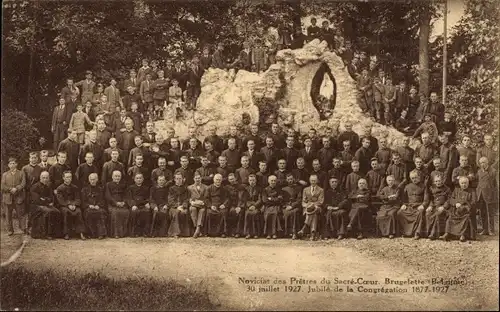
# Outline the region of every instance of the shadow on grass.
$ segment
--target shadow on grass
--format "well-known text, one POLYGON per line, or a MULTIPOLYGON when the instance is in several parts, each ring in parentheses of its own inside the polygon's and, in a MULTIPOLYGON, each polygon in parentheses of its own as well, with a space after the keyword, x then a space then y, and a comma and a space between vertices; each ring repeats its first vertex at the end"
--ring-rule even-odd
POLYGON ((12 266, 1 269, 1 302, 2 310, 47 310, 164 310, 212 310, 217 307, 210 301, 206 290, 197 290, 192 287, 185 286, 173 281, 159 281, 138 277, 130 277, 118 280, 107 277, 98 272, 81 275, 68 271, 63 274, 50 270, 35 272, 25 268, 12 266))

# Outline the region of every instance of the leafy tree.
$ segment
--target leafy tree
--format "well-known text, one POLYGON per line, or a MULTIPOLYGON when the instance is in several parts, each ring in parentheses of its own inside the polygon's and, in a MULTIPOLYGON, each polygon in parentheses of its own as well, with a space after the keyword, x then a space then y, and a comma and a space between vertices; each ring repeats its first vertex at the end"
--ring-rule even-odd
MULTIPOLYGON (((131 68, 137 68, 144 57, 155 58, 162 64, 166 60, 182 60, 200 52, 203 46, 224 43, 228 59, 236 57, 244 41, 262 37, 265 30, 278 25, 282 21, 298 26, 300 17, 309 14, 326 16, 344 37, 352 42, 355 52, 365 51, 378 57, 395 79, 420 80, 421 91, 426 93, 429 88, 439 88, 439 79, 433 79, 432 73, 439 74, 439 40, 428 47, 428 33, 441 8, 434 2, 417 2, 413 1, 385 2, 376 1, 338 2, 319 0, 286 1, 270 0, 207 1, 203 2, 143 0, 117 1, 29 1, 7 0, 2 3, 4 17, 2 38, 4 55, 2 89, 2 103, 7 107, 17 108, 40 120, 50 120, 52 108, 67 77, 81 78, 85 70, 92 69, 98 81, 107 83, 110 77, 123 79, 131 68), (420 43, 420 49, 414 48, 420 43)), ((469 77, 477 60, 481 60, 486 71, 494 71, 487 57, 493 49, 489 45, 494 33, 487 35, 481 33, 481 42, 474 41, 479 31, 496 30, 494 0, 470 0, 468 18, 461 23, 449 51, 458 67, 450 71, 450 83, 459 85, 464 77, 469 77), (485 7, 477 12, 472 8, 485 7), (465 51, 466 46, 473 50, 465 51)), ((42 135, 48 135, 48 122, 39 125, 42 135)))
POLYGON ((412 68, 419 64, 419 58, 422 63, 419 67, 421 75, 420 79, 426 80, 428 71, 427 56, 427 46, 429 42, 429 35, 432 24, 439 15, 438 6, 432 2, 401 1, 397 2, 372 1, 368 2, 358 1, 340 2, 308 0, 302 2, 304 14, 322 15, 329 19, 337 30, 341 33, 345 40, 349 40, 356 52, 363 51, 376 56, 386 72, 393 75, 395 80, 405 79, 411 82, 418 80, 416 76, 419 72, 412 72, 412 68), (419 49, 414 48, 419 45, 419 49))
POLYGON ((484 134, 491 133, 498 138, 498 112, 499 102, 500 50, 500 7, 495 0, 467 0, 464 15, 455 28, 448 51, 451 56, 448 64, 449 72, 453 84, 448 86, 449 99, 448 104, 449 109, 456 115, 459 133, 471 135, 475 143, 481 142, 484 134))

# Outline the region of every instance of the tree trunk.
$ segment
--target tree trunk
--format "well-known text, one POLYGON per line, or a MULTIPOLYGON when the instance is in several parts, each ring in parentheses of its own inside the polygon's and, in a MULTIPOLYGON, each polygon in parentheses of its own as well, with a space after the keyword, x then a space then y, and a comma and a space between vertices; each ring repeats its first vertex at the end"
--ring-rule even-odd
POLYGON ((427 5, 424 5, 420 15, 419 46, 419 88, 420 94, 425 96, 427 98, 429 95, 429 44, 430 28, 431 16, 429 8, 427 5))
POLYGON ((293 28, 293 33, 295 33, 295 31, 297 28, 301 28, 302 21, 301 20, 301 19, 303 15, 301 3, 301 1, 299 0, 291 2, 290 1, 290 5, 292 8, 292 15, 291 17, 294 29, 293 28))
POLYGON ((28 82, 26 96, 26 101, 24 105, 24 111, 29 111, 34 108, 32 108, 32 97, 31 97, 33 86, 35 56, 37 44, 37 34, 38 28, 37 26, 39 2, 36 0, 34 4, 33 17, 34 24, 33 29, 33 33, 30 50, 30 56, 28 76, 28 82))

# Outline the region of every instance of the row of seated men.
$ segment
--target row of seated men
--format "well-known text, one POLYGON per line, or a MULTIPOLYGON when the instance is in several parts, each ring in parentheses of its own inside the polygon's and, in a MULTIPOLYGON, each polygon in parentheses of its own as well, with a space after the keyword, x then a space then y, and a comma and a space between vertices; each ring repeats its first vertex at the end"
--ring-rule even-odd
MULTIPOLYGON (((345 187, 339 186, 343 180, 334 174, 328 176, 326 184, 321 184, 320 178, 321 172, 310 172, 306 182, 295 178, 294 174, 286 171, 286 163, 284 159, 279 160, 277 173, 269 175, 264 172, 250 173, 242 183, 234 172, 227 174, 227 185, 223 183, 223 174, 213 172, 207 177, 214 182, 208 186, 203 183, 204 169, 209 170, 206 165, 193 173, 193 184, 187 183, 188 159, 183 157, 184 166, 172 176, 165 167, 166 159, 160 158, 160 167, 149 188, 142 172, 129 172, 132 182, 122 178, 124 170, 112 170, 112 180, 106 183, 103 190, 98 184, 98 172, 90 172, 86 177, 87 182, 82 190, 73 183, 73 174, 69 170, 62 173, 62 183, 54 189, 55 185, 51 185, 49 172, 41 171, 40 181, 31 186, 30 193, 32 237, 57 237, 62 214, 62 232, 67 240, 72 232, 79 233, 83 239, 85 230, 95 237, 113 236, 120 237, 127 235, 190 236, 194 229, 194 237, 206 234, 213 236, 236 236, 276 238, 279 233, 295 238, 309 232, 312 240, 320 234, 323 239, 335 236, 341 239, 351 232, 361 239, 369 226, 369 211, 377 211, 377 229, 382 236, 394 237, 399 234, 419 238, 423 235, 432 239, 439 237, 446 239, 451 235, 458 236, 462 241, 475 238, 476 228, 475 218, 478 199, 485 201, 485 196, 497 196, 496 173, 490 169, 487 158, 483 157, 478 175, 483 182, 475 190, 469 187, 473 177, 461 175, 456 178, 458 186, 453 191, 444 185, 445 177, 439 170, 431 176, 432 184, 425 180, 419 166, 408 175, 411 182, 405 185, 405 170, 401 168, 383 177, 374 186, 372 176, 359 177, 359 164, 356 160, 351 163, 353 171, 348 176, 345 187), (441 225, 444 218, 447 222, 444 232, 441 225), (280 179, 280 174, 284 174, 285 184, 280 179), (303 224, 301 230, 295 231, 303 224)), ((482 216, 484 234, 490 234, 496 226, 489 218, 496 217, 487 213, 482 216)), ((396 168, 402 164, 399 155, 394 153, 392 166, 396 168)), ((93 155, 86 153, 87 166, 92 167, 93 155)), ((248 170, 248 158, 244 156, 242 160, 242 168, 248 170)), ((60 152, 58 160, 63 163, 65 154, 60 152)), ((374 158, 371 165, 377 170, 378 162, 374 158)), ((140 166, 142 155, 137 155, 136 160, 140 166)), ((115 151, 112 156, 115 162, 119 154, 115 151)), ((467 161, 467 157, 461 157, 461 165, 467 161)), ((266 162, 260 162, 261 168, 265 168, 266 162)), ((15 172, 16 162, 11 167, 15 172)))

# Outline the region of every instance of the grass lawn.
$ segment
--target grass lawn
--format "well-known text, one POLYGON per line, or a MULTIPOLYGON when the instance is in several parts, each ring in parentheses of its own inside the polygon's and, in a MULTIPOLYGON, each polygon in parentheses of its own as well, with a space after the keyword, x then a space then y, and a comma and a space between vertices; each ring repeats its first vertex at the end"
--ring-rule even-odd
POLYGON ((122 279, 114 279, 97 272, 81 275, 71 271, 62 273, 51 270, 44 270, 35 272, 21 266, 10 266, 1 269, 1 300, 2 310, 66 310, 128 310, 132 311, 143 310, 212 310, 216 307, 210 302, 207 292, 182 285, 173 281, 164 281, 152 280, 145 277, 129 277, 122 279))

